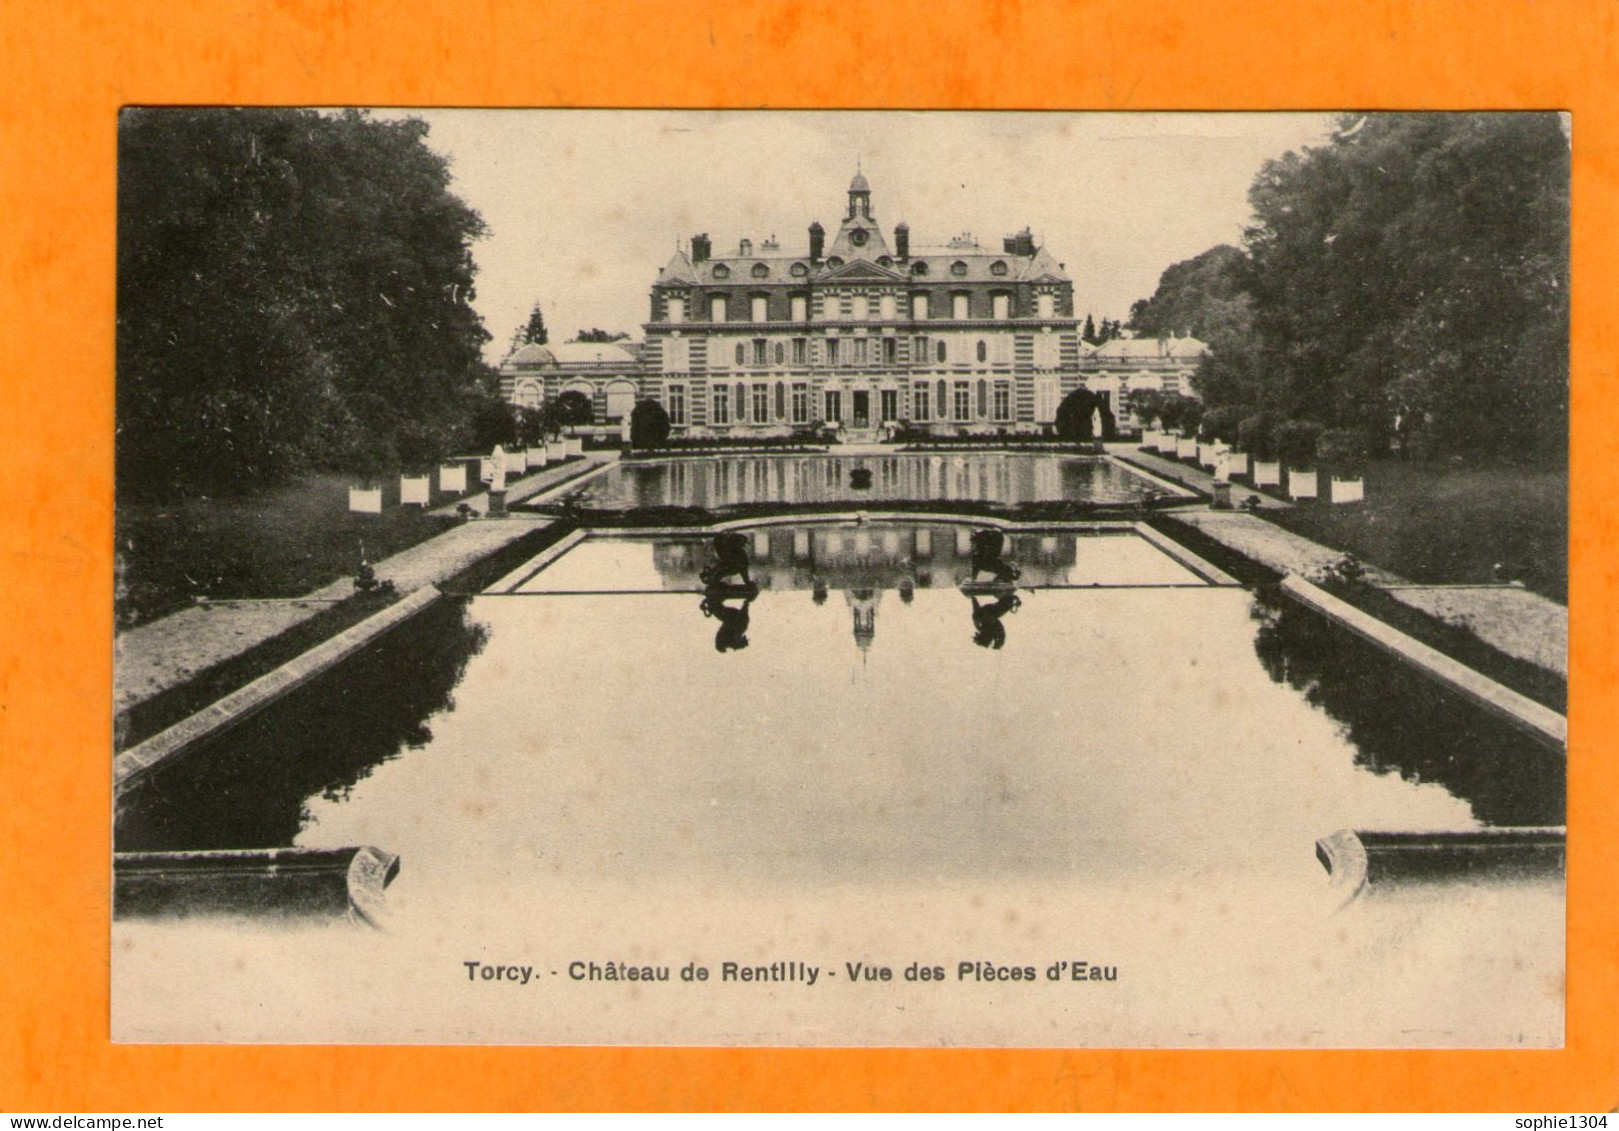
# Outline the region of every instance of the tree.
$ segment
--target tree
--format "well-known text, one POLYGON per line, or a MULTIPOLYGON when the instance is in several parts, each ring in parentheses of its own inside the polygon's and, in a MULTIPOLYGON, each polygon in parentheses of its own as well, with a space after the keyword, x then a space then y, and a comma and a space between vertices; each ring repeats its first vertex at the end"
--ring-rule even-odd
POLYGON ((637 402, 631 412, 630 427, 630 444, 633 449, 657 448, 665 444, 670 435, 671 425, 668 413, 658 401, 648 399, 637 402))
POLYGON ((120 115, 117 266, 117 456, 119 492, 158 499, 197 490, 218 492, 273 479, 310 465, 355 467, 398 461, 401 445, 414 457, 445 442, 457 425, 465 395, 485 375, 479 352, 487 336, 472 305, 474 269, 469 244, 485 232, 481 218, 449 192, 447 163, 424 145, 428 127, 419 120, 380 122, 359 111, 187 108, 126 110, 120 115))
POLYGON ((548 405, 553 426, 558 429, 583 427, 591 423, 593 413, 591 398, 577 390, 566 390, 548 405))
POLYGON ((1082 333, 1082 339, 1087 343, 1094 345, 1101 343, 1099 338, 1098 340, 1096 328, 1092 315, 1088 313, 1084 325, 1082 333))
POLYGON ((1251 323, 1251 300, 1246 289, 1247 257, 1243 251, 1230 245, 1219 245, 1188 260, 1173 264, 1163 272, 1153 297, 1132 304, 1128 327, 1142 337, 1192 336, 1206 341, 1217 335, 1246 335, 1251 323))
POLYGON ((629 339, 630 335, 626 332, 611 332, 598 328, 593 328, 589 330, 580 329, 573 340, 582 343, 609 343, 629 339))
POLYGON ((1059 404, 1054 421, 1057 434, 1061 439, 1072 441, 1098 440, 1111 436, 1114 432, 1113 415, 1104 397, 1085 388, 1078 388, 1066 396, 1059 404), (1098 412, 1102 416, 1102 435, 1096 435, 1094 425, 1095 417, 1098 412))
POLYGON ((546 328, 540 303, 536 302, 533 307, 526 323, 519 332, 522 344, 544 345, 548 343, 548 332, 546 328))
POLYGON ((1402 433, 1416 428, 1452 451, 1483 453, 1512 451, 1559 457, 1566 437, 1570 154, 1567 140, 1556 114, 1394 114, 1344 117, 1331 143, 1266 164, 1250 192, 1256 223, 1247 233, 1255 338, 1252 348, 1265 390, 1263 404, 1282 413, 1388 436, 1398 416, 1402 433))

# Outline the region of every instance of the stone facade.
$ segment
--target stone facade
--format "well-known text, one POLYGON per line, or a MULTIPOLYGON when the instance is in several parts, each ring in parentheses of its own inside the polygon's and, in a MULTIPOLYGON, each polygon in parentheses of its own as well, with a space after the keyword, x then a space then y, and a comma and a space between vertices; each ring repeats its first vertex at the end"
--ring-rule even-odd
POLYGON ((644 357, 646 394, 663 402, 677 431, 689 434, 781 434, 825 424, 851 439, 880 438, 903 424, 939 432, 1035 432, 1053 420, 1061 397, 1079 385, 1080 344, 1069 276, 1027 230, 1006 238, 1000 251, 986 249, 966 234, 937 247, 912 246, 907 224, 886 233, 875 217, 868 182, 858 173, 849 187, 846 210, 829 243, 819 223, 809 226, 807 247, 788 253, 774 240, 742 240, 734 250, 715 256, 707 234, 696 235, 661 271, 651 290, 644 357))
POLYGON ((1129 397, 1132 392, 1147 390, 1196 396, 1191 379, 1207 350, 1205 343, 1193 338, 1122 338, 1082 348, 1079 364, 1083 382, 1087 388, 1106 397, 1114 412, 1118 429, 1132 430, 1150 422, 1137 420, 1129 410, 1129 397))

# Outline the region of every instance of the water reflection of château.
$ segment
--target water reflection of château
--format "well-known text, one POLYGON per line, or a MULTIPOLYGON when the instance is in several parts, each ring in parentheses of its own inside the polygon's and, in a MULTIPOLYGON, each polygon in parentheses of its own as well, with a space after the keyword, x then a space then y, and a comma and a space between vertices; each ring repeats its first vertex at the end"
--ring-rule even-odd
MULTIPOLYGON (((895 589, 958 587, 971 577, 971 537, 974 526, 938 524, 896 527, 831 524, 822 526, 778 526, 747 531, 752 579, 761 590, 802 590, 819 588, 857 591, 895 589)), ((1077 539, 1073 533, 1008 534, 1005 557, 1022 569, 1021 585, 1065 585, 1077 562, 1077 539)), ((702 588, 698 573, 712 555, 707 540, 695 539, 659 541, 653 548, 654 563, 667 589, 702 588)))
POLYGON ((760 503, 811 504, 841 501, 938 501, 967 500, 1004 505, 1066 500, 1111 504, 1139 503, 1154 493, 1153 485, 1108 460, 1094 457, 996 453, 940 454, 899 453, 876 456, 790 456, 680 459, 616 465, 608 475, 592 479, 571 496, 584 506, 621 507, 669 506, 715 508, 760 503), (872 472, 870 487, 854 489, 850 474, 859 468, 872 472))

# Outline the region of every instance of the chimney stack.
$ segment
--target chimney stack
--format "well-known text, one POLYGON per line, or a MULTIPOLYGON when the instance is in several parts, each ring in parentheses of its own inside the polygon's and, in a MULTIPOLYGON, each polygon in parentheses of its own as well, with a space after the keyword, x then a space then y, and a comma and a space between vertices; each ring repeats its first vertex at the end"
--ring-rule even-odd
POLYGON ((711 242, 707 232, 692 236, 691 245, 691 258, 694 263, 701 263, 707 261, 711 256, 711 242))
POLYGON ((1003 248, 1005 253, 1022 257, 1033 257, 1036 252, 1035 240, 1029 228, 1025 227, 1021 232, 1011 235, 1005 236, 1003 240, 1003 248))
POLYGON ((812 222, 809 229, 809 257, 812 262, 817 263, 821 262, 824 245, 824 230, 818 222, 812 222))
POLYGON ((740 240, 739 251, 740 256, 747 257, 752 255, 752 241, 745 238, 740 240))
POLYGON ((910 230, 907 224, 902 221, 895 227, 895 242, 897 258, 902 261, 909 259, 909 240, 910 230))

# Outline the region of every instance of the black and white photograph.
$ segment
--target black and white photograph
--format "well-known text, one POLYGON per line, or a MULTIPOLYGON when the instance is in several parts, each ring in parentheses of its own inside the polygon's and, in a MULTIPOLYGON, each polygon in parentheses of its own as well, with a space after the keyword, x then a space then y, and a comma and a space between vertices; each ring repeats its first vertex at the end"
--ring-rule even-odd
POLYGON ((117 117, 115 628, 111 1030, 115 1042, 1053 1048, 1560 1048, 1564 1045, 1571 117, 1557 112, 736 111, 134 106, 117 117))

